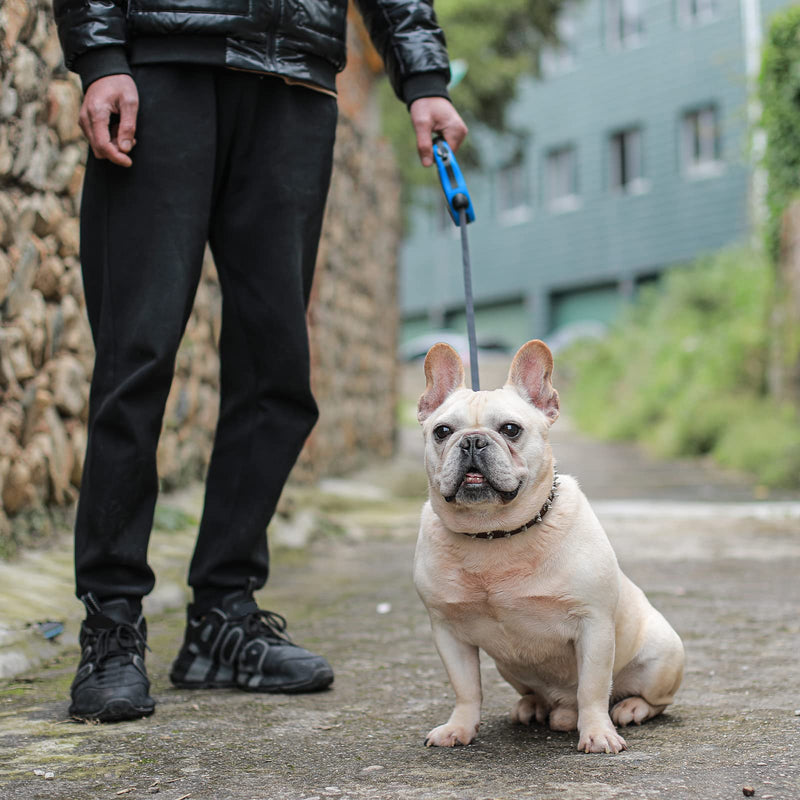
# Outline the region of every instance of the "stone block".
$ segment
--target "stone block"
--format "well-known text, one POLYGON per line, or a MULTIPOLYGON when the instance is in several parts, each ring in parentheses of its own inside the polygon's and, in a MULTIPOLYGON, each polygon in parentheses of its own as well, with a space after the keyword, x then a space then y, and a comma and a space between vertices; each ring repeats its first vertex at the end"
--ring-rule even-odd
POLYGON ((10 174, 12 170, 14 161, 13 152, 8 140, 8 127, 4 125, 0 129, 0 177, 4 177, 10 174))
POLYGON ((48 179, 48 188, 58 193, 64 192, 70 186, 73 181, 75 172, 79 164, 83 159, 84 150, 82 145, 73 143, 65 147, 61 152, 49 174, 48 179))
POLYGON ((63 205, 53 193, 48 192, 42 195, 37 196, 33 205, 34 218, 33 225, 33 231, 37 236, 42 238, 55 233, 66 215, 63 205))
POLYGON ((12 244, 14 227, 18 212, 16 204, 9 193, 0 192, 0 247, 6 248, 12 244))
POLYGON ((77 420, 68 420, 65 425, 73 452, 73 465, 70 480, 72 485, 79 488, 81 484, 81 480, 86 448, 87 438, 87 433, 86 426, 77 420))
POLYGON ((33 377, 36 373, 31 356, 25 341, 25 336, 19 328, 10 326, 0 330, 0 348, 3 352, 2 371, 3 383, 8 386, 23 383, 33 377))
MULTIPOLYGON (((24 425, 25 416, 22 404, 18 401, 7 401, 0 406, 0 437, 5 436, 9 436, 19 442, 24 425)), ((3 452, 9 452, 5 448, 3 452)))
POLYGON ((81 96, 78 87, 70 80, 54 80, 49 85, 47 91, 47 124, 55 130, 62 144, 76 141, 82 137, 82 133, 78 123, 78 116, 81 104, 81 96))
MULTIPOLYGON (((64 264, 62 259, 54 256, 49 256, 43 261, 38 270, 34 279, 33 287, 41 292, 45 299, 49 301, 58 301, 60 298, 60 293, 61 279, 64 273, 64 264)), ((0 262, 0 297, 2 297, 2 265, 0 262)))
MULTIPOLYGON (((21 439, 22 446, 27 448, 37 433, 47 433, 46 414, 47 410, 53 407, 53 395, 45 386, 32 385, 27 387, 23 402, 23 406, 25 413, 25 419, 21 439)), ((48 379, 44 376, 42 383, 46 384, 48 379)))
POLYGON ((70 295, 74 299, 79 310, 84 308, 85 302, 81 271, 74 258, 66 257, 64 260, 65 271, 60 280, 59 296, 63 298, 70 295))
POLYGON ((64 505, 74 499, 71 481, 74 462, 74 453, 61 419, 53 406, 49 406, 44 412, 42 422, 45 429, 35 436, 35 441, 47 456, 48 500, 57 505, 64 505))
POLYGON ((27 0, 5 0, 0 10, 0 31, 3 31, 3 42, 6 50, 10 51, 16 46, 21 36, 29 26, 33 19, 35 12, 30 6, 27 0))
POLYGON ((3 509, 9 514, 14 514, 26 507, 31 505, 35 498, 36 493, 31 481, 31 470, 24 457, 20 456, 11 464, 4 481, 2 492, 3 509))
POLYGON ((31 26, 32 30, 27 40, 29 47, 41 58, 43 49, 46 45, 51 35, 52 30, 51 17, 52 13, 49 1, 43 8, 41 4, 33 22, 31 26))
POLYGON ((60 243, 58 251, 59 255, 64 258, 69 257, 76 257, 79 255, 80 239, 80 229, 79 220, 74 217, 66 217, 59 225, 57 231, 57 237, 60 243))
POLYGON ((9 120, 13 118, 16 113, 18 107, 19 99, 17 91, 11 86, 11 82, 13 75, 9 72, 0 87, 0 119, 9 120))
POLYGON ((0 307, 1 307, 11 283, 12 277, 11 263, 10 260, 4 251, 0 250, 0 307))
POLYGON ((55 406, 64 416, 79 417, 88 401, 88 382, 86 372, 81 362, 71 354, 65 353, 60 355, 49 363, 47 368, 50 375, 50 384, 55 406))
POLYGON ((79 356, 91 351, 92 347, 91 332, 88 321, 74 297, 69 294, 62 297, 61 307, 63 322, 63 332, 62 339, 63 347, 79 356))
POLYGON ((33 155, 38 133, 37 118, 42 105, 38 102, 29 102, 23 108, 20 119, 15 158, 11 173, 16 177, 21 176, 28 168, 33 155))
MULTIPOLYGON (((68 195, 72 198, 74 206, 73 213, 77 216, 80 206, 80 202, 85 172, 85 168, 83 163, 78 163, 65 187, 68 195)), ((84 160, 82 155, 81 162, 84 160)))
POLYGON ((35 53, 24 45, 18 44, 11 65, 11 72, 13 76, 13 85, 22 98, 32 96, 40 86, 41 76, 40 63, 35 53))
POLYGON ((46 310, 46 304, 42 295, 38 290, 33 289, 26 294, 15 323, 22 333, 26 347, 32 363, 37 370, 42 369, 44 362, 44 356, 47 339, 46 310))
MULTIPOLYGON (((50 73, 58 69, 64 69, 62 51, 55 26, 49 25, 46 33, 46 37, 39 50, 39 54, 50 73)), ((77 76, 71 75, 70 78, 79 86, 77 76)))
POLYGON ((36 134, 35 146, 22 176, 22 181, 26 184, 39 190, 43 190, 51 186, 50 175, 54 170, 59 161, 59 153, 57 135, 46 127, 39 127, 36 134))
POLYGON ((26 447, 21 457, 28 467, 30 477, 29 506, 42 507, 47 503, 50 494, 49 477, 49 466, 48 461, 51 448, 50 442, 46 436, 38 436, 26 447))
POLYGON ((29 242, 35 222, 37 201, 35 196, 25 194, 14 196, 12 200, 16 212, 12 219, 12 239, 14 244, 20 249, 29 242))

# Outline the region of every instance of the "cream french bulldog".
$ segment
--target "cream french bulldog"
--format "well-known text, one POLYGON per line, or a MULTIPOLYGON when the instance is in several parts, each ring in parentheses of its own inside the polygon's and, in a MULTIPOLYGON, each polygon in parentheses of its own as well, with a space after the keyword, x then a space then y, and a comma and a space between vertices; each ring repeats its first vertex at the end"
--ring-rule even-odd
POLYGON ((502 677, 521 695, 511 714, 515 723, 546 723, 555 731, 579 730, 579 751, 617 754, 628 746, 615 727, 641 723, 661 713, 671 703, 683 676, 684 652, 680 638, 640 590, 621 571, 605 533, 574 478, 557 474, 547 432, 560 413, 558 395, 551 384, 553 356, 542 341, 526 343, 514 357, 505 386, 499 390, 474 392, 465 388, 463 364, 454 349, 440 342, 429 351, 425 361, 426 389, 419 401, 418 418, 423 427, 430 498, 423 509, 414 567, 415 585, 429 613, 436 646, 456 694, 455 707, 448 721, 427 733, 427 746, 468 745, 479 729, 482 697, 479 649, 493 658, 502 677))

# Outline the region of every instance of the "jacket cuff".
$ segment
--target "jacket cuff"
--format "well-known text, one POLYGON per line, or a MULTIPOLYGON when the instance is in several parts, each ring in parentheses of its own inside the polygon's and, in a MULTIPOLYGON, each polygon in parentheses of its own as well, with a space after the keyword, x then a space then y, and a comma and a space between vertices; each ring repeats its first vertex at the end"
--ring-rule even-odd
POLYGON ((442 97, 450 100, 447 88, 449 77, 446 72, 425 72, 412 75, 404 81, 402 88, 404 102, 409 107, 415 100, 425 97, 442 97))
POLYGON ((75 60, 73 68, 80 76, 84 92, 95 81, 105 76, 120 74, 132 75, 125 48, 121 46, 112 45, 92 49, 84 53, 75 60))

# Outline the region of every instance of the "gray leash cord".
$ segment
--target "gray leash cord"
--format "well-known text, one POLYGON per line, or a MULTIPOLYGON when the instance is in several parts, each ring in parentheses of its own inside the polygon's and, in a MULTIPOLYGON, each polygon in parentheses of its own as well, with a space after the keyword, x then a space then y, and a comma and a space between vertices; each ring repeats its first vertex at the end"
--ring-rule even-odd
POLYGON ((466 210, 463 206, 459 211, 464 279, 466 322, 469 342, 470 368, 472 390, 477 392, 480 388, 476 334, 470 258, 467 231, 467 215, 466 210))
POLYGON ((461 227, 461 238, 465 293, 465 307, 469 346, 471 382, 473 391, 479 391, 479 379, 474 307, 469 250, 466 228, 468 223, 475 220, 475 214, 464 179, 451 148, 442 137, 438 136, 434 142, 433 154, 440 180, 449 208, 449 212, 453 222, 461 227))

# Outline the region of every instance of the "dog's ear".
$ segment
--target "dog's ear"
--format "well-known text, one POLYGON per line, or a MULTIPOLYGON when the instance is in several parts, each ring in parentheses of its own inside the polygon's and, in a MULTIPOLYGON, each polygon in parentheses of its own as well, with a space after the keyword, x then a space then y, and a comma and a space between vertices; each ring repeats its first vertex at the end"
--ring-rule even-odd
POLYGON ((420 423, 424 422, 435 409, 439 407, 452 392, 465 386, 465 373, 462 361, 457 352, 450 346, 441 342, 436 344, 429 350, 424 363, 424 368, 426 379, 426 389, 419 399, 417 417, 420 423))
POLYGON ((541 340, 531 340, 521 347, 516 354, 510 368, 506 385, 514 388, 528 401, 541 410, 552 424, 559 417, 559 397, 551 382, 553 367, 553 358, 550 349, 541 340))

